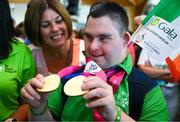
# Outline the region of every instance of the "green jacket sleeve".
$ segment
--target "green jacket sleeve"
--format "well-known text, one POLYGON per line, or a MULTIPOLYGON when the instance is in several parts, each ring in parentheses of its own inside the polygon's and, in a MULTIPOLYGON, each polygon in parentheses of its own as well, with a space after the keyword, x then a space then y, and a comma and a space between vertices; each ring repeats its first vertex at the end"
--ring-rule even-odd
POLYGON ((145 97, 143 106, 139 121, 168 121, 169 117, 169 113, 167 107, 167 103, 164 97, 160 87, 158 86, 156 87, 150 91, 149 92, 145 97))

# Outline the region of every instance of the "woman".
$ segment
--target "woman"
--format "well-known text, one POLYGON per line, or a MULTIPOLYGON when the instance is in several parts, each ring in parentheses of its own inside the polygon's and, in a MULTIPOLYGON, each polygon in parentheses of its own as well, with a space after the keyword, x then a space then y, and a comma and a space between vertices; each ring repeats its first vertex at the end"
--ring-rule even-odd
POLYGON ((27 115, 28 105, 24 104, 23 103, 20 96, 20 90, 22 86, 27 83, 28 80, 35 76, 35 63, 32 56, 31 52, 28 47, 27 47, 16 39, 13 34, 14 29, 9 5, 8 0, 0 0, 0 53, 0 121, 6 120, 10 118, 11 118, 15 119, 19 121, 27 120, 27 115))
POLYGON ((82 41, 76 39, 72 39, 72 25, 71 21, 70 16, 64 6, 60 4, 58 0, 33 0, 28 4, 28 8, 25 15, 25 30, 29 39, 35 46, 31 46, 32 51, 36 61, 37 72, 44 75, 45 76, 54 73, 56 73, 63 68, 70 65, 77 65, 82 63, 81 60, 84 60, 83 56, 78 54, 80 54, 82 49, 83 49, 80 45, 84 45, 82 41))

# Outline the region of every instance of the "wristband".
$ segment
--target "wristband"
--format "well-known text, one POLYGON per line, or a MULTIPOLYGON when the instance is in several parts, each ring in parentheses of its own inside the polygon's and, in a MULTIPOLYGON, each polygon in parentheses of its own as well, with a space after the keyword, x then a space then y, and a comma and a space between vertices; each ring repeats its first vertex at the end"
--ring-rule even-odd
POLYGON ((5 122, 14 122, 18 121, 14 118, 10 118, 4 121, 5 122))
POLYGON ((29 109, 31 114, 36 116, 40 116, 40 115, 44 114, 48 107, 46 106, 48 105, 46 105, 42 112, 38 113, 33 112, 31 108, 29 109))
POLYGON ((121 108, 118 106, 116 106, 117 110, 117 113, 115 122, 120 122, 121 118, 121 108))

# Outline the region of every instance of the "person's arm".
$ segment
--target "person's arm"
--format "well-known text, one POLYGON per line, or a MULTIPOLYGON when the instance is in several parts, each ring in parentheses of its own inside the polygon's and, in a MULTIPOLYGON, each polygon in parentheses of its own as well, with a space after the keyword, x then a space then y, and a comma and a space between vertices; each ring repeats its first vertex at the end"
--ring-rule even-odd
POLYGON ((39 120, 52 121, 53 119, 52 115, 51 114, 48 110, 47 104, 49 93, 40 93, 36 91, 37 88, 41 89, 43 87, 44 83, 44 77, 41 75, 37 75, 36 77, 31 79, 21 90, 22 97, 23 97, 26 102, 30 105, 30 109, 29 116, 28 115, 29 120, 39 120))
POLYGON ((14 112, 10 118, 13 118, 18 121, 24 121, 28 120, 28 113, 29 105, 27 104, 24 104, 20 105, 18 109, 14 112))
POLYGON ((130 116, 125 113, 126 112, 121 111, 121 118, 120 122, 135 122, 135 120, 133 120, 130 116))
POLYGON ((165 76, 170 74, 170 73, 169 69, 160 69, 153 66, 154 63, 158 63, 156 60, 152 59, 148 53, 144 50, 142 50, 138 61, 138 64, 137 64, 140 70, 144 72, 152 78, 156 78, 161 79, 161 77, 165 76))
POLYGON ((163 76, 162 75, 161 79, 169 82, 173 82, 173 78, 171 74, 163 76))
POLYGON ((163 77, 171 75, 170 74, 170 73, 169 69, 160 69, 152 67, 151 67, 144 65, 139 65, 139 69, 144 72, 152 78, 162 79, 163 77))
POLYGON ((151 90, 146 94, 143 105, 142 110, 140 117, 141 118, 137 121, 168 121, 169 117, 169 113, 167 107, 167 103, 162 92, 160 87, 158 86, 157 86, 151 90))
POLYGON ((49 120, 52 121, 54 120, 51 114, 48 109, 47 102, 43 103, 40 103, 42 104, 38 107, 31 107, 29 111, 28 118, 29 116, 28 120, 33 121, 37 120, 42 121, 44 120, 49 121, 49 120))

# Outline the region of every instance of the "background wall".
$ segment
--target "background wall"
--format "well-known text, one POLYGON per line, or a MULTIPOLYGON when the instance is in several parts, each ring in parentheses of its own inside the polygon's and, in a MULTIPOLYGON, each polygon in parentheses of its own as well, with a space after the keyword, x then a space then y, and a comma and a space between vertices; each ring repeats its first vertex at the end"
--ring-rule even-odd
POLYGON ((11 3, 10 5, 11 9, 11 13, 13 18, 16 22, 16 25, 23 21, 24 19, 26 8, 27 7, 26 3, 11 3))
MULTIPOLYGON (((84 27, 85 21, 86 23, 86 18, 89 11, 90 6, 89 5, 79 5, 78 9, 78 13, 77 15, 73 15, 71 16, 73 21, 73 28, 78 30, 84 27)), ((16 21, 16 25, 17 25, 21 22, 24 21, 24 18, 27 7, 27 3, 10 3, 11 11, 12 16, 15 21, 16 21)), ((81 4, 81 2, 79 3, 81 4)))

